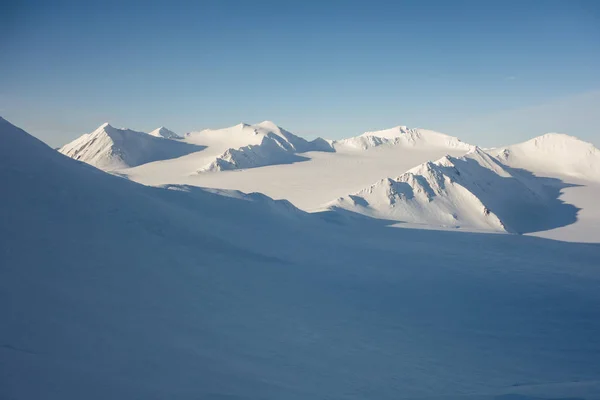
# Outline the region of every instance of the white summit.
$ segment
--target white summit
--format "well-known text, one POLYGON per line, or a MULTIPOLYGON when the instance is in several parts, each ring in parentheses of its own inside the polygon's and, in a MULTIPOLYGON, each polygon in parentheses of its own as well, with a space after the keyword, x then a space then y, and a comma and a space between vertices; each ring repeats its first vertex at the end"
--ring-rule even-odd
POLYGON ((197 172, 210 172, 239 169, 255 168, 269 165, 288 164, 308 159, 297 154, 312 151, 332 151, 330 144, 321 138, 310 142, 289 132, 270 121, 264 121, 254 125, 242 123, 225 129, 209 130, 188 134, 186 138, 195 143, 208 144, 209 147, 223 148, 223 151, 207 163, 199 168, 197 172))
POLYGON ((392 128, 378 131, 366 132, 359 136, 341 140, 334 143, 336 147, 347 147, 365 150, 374 147, 385 145, 391 145, 412 148, 441 148, 463 150, 467 151, 473 148, 473 146, 463 142, 458 138, 441 133, 429 130, 417 128, 408 128, 405 126, 397 126, 392 128))
POLYGON ((84 135, 60 148, 59 152, 67 156, 92 165, 98 168, 109 171, 136 166, 150 162, 178 157, 202 149, 201 147, 153 136, 146 133, 125 129, 114 128, 109 123, 104 123, 94 131, 84 135))
POLYGON ((548 133, 525 142, 505 147, 489 150, 504 163, 517 168, 523 168, 541 175, 552 176, 558 175, 574 177, 594 181, 600 181, 600 151, 592 144, 569 135, 556 133, 548 133))
POLYGON ((172 131, 164 127, 160 127, 150 132, 149 135, 162 138, 169 139, 180 139, 183 138, 172 131))

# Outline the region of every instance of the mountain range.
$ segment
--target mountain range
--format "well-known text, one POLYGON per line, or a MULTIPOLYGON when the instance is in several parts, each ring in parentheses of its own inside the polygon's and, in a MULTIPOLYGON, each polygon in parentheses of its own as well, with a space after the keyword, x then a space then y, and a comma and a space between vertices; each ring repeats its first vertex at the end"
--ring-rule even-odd
MULTIPOLYGON (((241 124, 228 128, 187 133, 181 137, 163 127, 148 134, 104 125, 58 150, 68 156, 143 183, 153 185, 178 184, 225 189, 261 192, 274 197, 288 200, 306 211, 350 212, 389 221, 400 226, 517 233, 558 232, 557 238, 564 238, 558 229, 576 224, 584 226, 577 238, 587 235, 593 224, 600 221, 600 213, 590 212, 590 206, 580 204, 580 196, 571 204, 562 200, 563 194, 579 188, 587 193, 596 192, 600 178, 600 151, 590 144, 564 134, 547 134, 523 143, 499 148, 483 149, 452 136, 424 129, 400 126, 340 140, 315 139, 309 142, 267 120, 254 125, 241 124)), ((600 240, 600 234, 592 233, 592 240, 600 240)))

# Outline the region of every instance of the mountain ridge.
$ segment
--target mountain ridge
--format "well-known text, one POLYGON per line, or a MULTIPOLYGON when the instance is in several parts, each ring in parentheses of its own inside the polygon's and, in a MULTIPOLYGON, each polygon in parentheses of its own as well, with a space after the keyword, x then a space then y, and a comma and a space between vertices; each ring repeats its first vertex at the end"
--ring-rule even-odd
POLYGON ((150 162, 179 157, 195 151, 203 151, 204 147, 153 136, 146 133, 123 128, 121 129, 115 128, 108 123, 104 123, 92 132, 83 135, 62 147, 57 151, 69 157, 92 165, 98 168, 109 171, 141 165, 150 162))
POLYGON ((564 203, 558 199, 560 188, 541 178, 536 177, 524 171, 510 168, 504 165, 496 158, 476 147, 462 157, 445 156, 434 162, 429 161, 411 169, 394 179, 386 178, 358 192, 338 199, 325 206, 330 209, 339 208, 375 217, 417 224, 446 227, 454 227, 489 230, 498 232, 525 233, 548 229, 574 222, 578 211, 576 207, 564 203))

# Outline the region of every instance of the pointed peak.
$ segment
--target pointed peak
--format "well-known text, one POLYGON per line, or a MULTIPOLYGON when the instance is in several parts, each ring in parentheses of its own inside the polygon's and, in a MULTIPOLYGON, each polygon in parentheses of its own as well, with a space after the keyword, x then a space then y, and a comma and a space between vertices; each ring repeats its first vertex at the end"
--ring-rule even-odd
POLYGON ((256 124, 264 128, 275 129, 279 129, 279 126, 272 121, 268 120, 266 120, 256 124))
POLYGON ((149 135, 168 139, 174 139, 179 138, 181 137, 174 132, 163 126, 160 127, 150 132, 149 135))
POLYGON ((112 128, 112 127, 108 122, 104 122, 106 123, 101 124, 98 129, 112 128))
POLYGON ((115 130, 115 128, 111 126, 108 122, 106 122, 102 124, 91 133, 92 134, 98 134, 107 133, 111 132, 115 130))
POLYGON ((482 149, 479 146, 475 145, 470 149, 468 151, 465 155, 474 154, 484 155, 487 156, 488 154, 482 149))

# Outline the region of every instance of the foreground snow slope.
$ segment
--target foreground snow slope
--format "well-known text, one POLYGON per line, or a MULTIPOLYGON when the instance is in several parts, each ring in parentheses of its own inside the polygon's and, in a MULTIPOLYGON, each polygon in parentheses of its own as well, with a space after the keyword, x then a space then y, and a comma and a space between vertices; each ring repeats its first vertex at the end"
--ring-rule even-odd
POLYGON ((385 399, 495 399, 508 394, 521 394, 520 399, 571 397, 594 399, 600 395, 600 290, 600 246, 557 242, 522 236, 391 229, 374 220, 349 220, 336 213, 306 214, 287 204, 238 193, 212 193, 193 187, 152 188, 142 186, 65 158, 27 134, 0 119, 0 288, 0 399, 207 398, 253 399, 362 398, 385 399))
POLYGON ((542 179, 524 171, 507 167, 481 149, 476 148, 459 158, 447 156, 435 162, 428 162, 414 168, 394 179, 386 178, 354 194, 340 198, 329 205, 332 210, 344 209, 378 218, 432 226, 461 227, 504 232, 522 233, 541 231, 576 222, 577 208, 558 200, 560 188, 554 179, 542 179))
POLYGON ((175 158, 194 152, 201 151, 203 147, 165 139, 162 134, 169 136, 168 132, 158 130, 153 131, 152 135, 127 129, 117 129, 106 123, 91 133, 83 135, 77 139, 59 149, 60 152, 67 156, 90 164, 107 171, 136 166, 154 161, 175 158))

